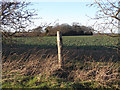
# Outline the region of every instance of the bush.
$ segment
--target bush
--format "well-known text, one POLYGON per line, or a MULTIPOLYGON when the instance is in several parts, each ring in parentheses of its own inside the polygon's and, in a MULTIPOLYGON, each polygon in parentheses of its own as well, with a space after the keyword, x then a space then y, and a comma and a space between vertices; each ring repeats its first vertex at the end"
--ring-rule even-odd
POLYGON ((61 24, 63 25, 59 25, 52 27, 54 26, 49 26, 45 29, 47 34, 47 36, 56 36, 56 32, 59 31, 61 31, 63 36, 71 36, 84 35, 93 35, 93 29, 89 28, 91 27, 81 26, 71 26, 67 24, 61 24))

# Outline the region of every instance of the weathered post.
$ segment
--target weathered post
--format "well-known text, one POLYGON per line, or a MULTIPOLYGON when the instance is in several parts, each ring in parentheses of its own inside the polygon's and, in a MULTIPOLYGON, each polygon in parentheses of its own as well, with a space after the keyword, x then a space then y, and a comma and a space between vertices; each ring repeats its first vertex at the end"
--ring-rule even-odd
POLYGON ((62 51, 62 36, 60 31, 57 31, 57 40, 58 52, 58 60, 59 68, 63 68, 64 65, 63 64, 62 51))
MULTIPOLYGON (((118 21, 118 34, 120 34, 120 21, 118 21)), ((120 0, 118 3, 118 7, 120 7, 120 0)), ((120 12, 118 15, 118 18, 120 18, 120 12)))

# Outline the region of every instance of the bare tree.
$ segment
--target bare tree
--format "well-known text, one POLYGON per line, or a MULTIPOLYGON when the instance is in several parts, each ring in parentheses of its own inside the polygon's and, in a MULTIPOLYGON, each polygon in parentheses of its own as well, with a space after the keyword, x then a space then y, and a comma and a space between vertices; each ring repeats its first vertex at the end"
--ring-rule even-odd
POLYGON ((107 31, 105 32, 108 32, 108 30, 112 33, 116 33, 114 32, 118 31, 118 23, 120 20, 119 13, 120 15, 120 8, 118 4, 119 2, 120 4, 120 2, 117 1, 119 0, 94 0, 94 3, 93 3, 88 6, 92 7, 90 6, 97 7, 97 9, 98 9, 96 13, 96 17, 91 19, 97 20, 96 21, 94 24, 94 28, 95 26, 98 31, 103 33, 103 31, 104 33, 106 29, 107 31))
POLYGON ((0 29, 2 30, 3 34, 3 36, 7 37, 11 36, 17 32, 19 32, 23 30, 27 27, 30 26, 28 25, 34 22, 32 22, 33 16, 38 15, 36 14, 34 9, 31 10, 27 9, 27 6, 31 4, 29 3, 24 2, 10 1, 10 2, 7 0, 2 0, 0 3, 0 29), (13 32, 14 30, 14 33, 10 33, 11 31, 13 32))

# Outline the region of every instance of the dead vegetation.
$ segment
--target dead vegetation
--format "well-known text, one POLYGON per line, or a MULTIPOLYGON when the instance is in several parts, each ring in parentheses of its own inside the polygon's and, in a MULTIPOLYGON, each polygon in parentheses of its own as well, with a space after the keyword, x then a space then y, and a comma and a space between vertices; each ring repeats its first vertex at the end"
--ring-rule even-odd
POLYGON ((16 53, 10 53, 7 57, 3 56, 2 73, 3 84, 6 82, 14 82, 15 78, 18 77, 27 76, 31 76, 35 77, 36 75, 39 79, 39 77, 43 76, 47 79, 52 76, 53 76, 64 79, 64 80, 73 82, 77 83, 78 82, 91 82, 97 83, 97 86, 94 86, 95 88, 102 87, 102 86, 106 88, 111 87, 120 88, 120 70, 119 61, 115 62, 112 61, 113 58, 109 58, 109 61, 105 62, 101 61, 97 61, 91 56, 87 57, 89 56, 83 55, 80 59, 82 60, 77 60, 77 56, 76 59, 70 59, 71 56, 75 56, 75 53, 71 54, 70 58, 68 55, 68 54, 72 52, 67 51, 66 54, 64 50, 64 61, 65 65, 64 69, 60 69, 58 68, 58 64, 57 55, 54 53, 57 51, 52 52, 51 50, 39 50, 36 48, 33 49, 25 52, 19 55, 16 53), (49 52, 51 51, 51 53, 49 52), (42 54, 43 53, 45 54, 42 54))

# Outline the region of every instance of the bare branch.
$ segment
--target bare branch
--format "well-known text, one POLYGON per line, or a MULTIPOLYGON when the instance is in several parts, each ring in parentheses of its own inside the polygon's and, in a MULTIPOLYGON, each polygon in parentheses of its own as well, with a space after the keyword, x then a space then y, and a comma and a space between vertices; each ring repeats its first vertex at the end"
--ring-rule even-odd
POLYGON ((9 2, 6 0, 2 1, 0 3, 0 9, 1 7, 0 12, 0 28, 1 28, 6 32, 11 31, 9 30, 14 30, 15 32, 18 31, 24 30, 25 28, 29 26, 29 24, 30 24, 34 23, 32 21, 32 19, 34 19, 33 17, 37 15, 38 14, 36 14, 34 9, 30 10, 26 9, 27 6, 31 4, 30 3, 22 2, 9 2))
POLYGON ((112 32, 113 32, 113 29, 118 28, 118 22, 120 21, 120 17, 118 16, 120 12, 120 7, 118 5, 118 1, 117 0, 113 2, 114 1, 108 0, 104 1, 106 0, 95 0, 94 3, 93 3, 89 5, 90 7, 93 6, 98 8, 98 11, 96 13, 96 17, 94 18, 90 18, 93 20, 97 20, 97 24, 94 24, 94 28, 95 26, 99 29, 97 30, 105 31, 105 29, 109 30, 108 29, 112 32), (101 22, 99 23, 100 20, 104 21, 102 22, 104 23, 101 22))

